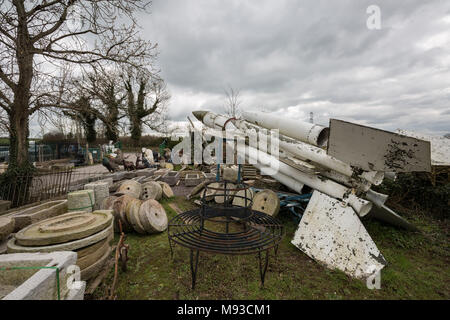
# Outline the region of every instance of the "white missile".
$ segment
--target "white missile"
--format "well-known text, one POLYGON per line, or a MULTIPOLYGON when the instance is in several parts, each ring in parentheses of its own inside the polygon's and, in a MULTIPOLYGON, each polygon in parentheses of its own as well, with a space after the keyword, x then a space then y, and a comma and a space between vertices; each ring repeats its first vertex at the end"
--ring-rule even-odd
POLYGON ((245 120, 253 124, 269 129, 279 129, 280 133, 289 137, 295 139, 320 147, 326 145, 328 138, 329 131, 327 127, 299 120, 287 119, 281 117, 275 116, 272 114, 260 112, 243 112, 242 115, 245 120))

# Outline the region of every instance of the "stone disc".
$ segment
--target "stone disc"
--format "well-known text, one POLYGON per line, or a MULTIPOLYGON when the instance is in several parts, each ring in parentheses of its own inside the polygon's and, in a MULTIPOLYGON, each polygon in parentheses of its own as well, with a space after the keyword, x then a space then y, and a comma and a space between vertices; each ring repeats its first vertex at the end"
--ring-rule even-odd
POLYGON ((38 246, 62 243, 87 237, 104 229, 110 225, 113 220, 113 216, 110 211, 100 210, 89 213, 83 211, 79 212, 73 212, 61 215, 53 218, 47 219, 31 225, 17 232, 15 236, 17 240, 18 244, 26 246, 38 246))
POLYGON ((110 248, 108 241, 102 241, 98 243, 90 247, 94 247, 90 249, 93 251, 83 256, 82 257, 78 256, 76 265, 82 270, 83 270, 92 265, 102 257, 110 248))
POLYGON ((139 210, 142 203, 142 201, 137 199, 134 199, 127 204, 126 211, 127 218, 130 223, 135 231, 141 234, 145 234, 146 232, 144 227, 141 223, 139 217, 139 210))
POLYGON ((110 244, 114 237, 115 236, 111 233, 108 237, 88 246, 75 250, 77 253, 77 258, 80 259, 89 255, 90 255, 102 247, 106 244, 110 244))
POLYGON ((115 200, 119 197, 113 196, 108 196, 110 197, 106 197, 102 202, 100 209, 105 210, 111 210, 114 217, 114 228, 115 232, 118 232, 119 231, 118 222, 120 218, 117 213, 114 209, 113 207, 115 200))
POLYGON ((102 210, 113 210, 113 207, 114 201, 119 197, 115 196, 108 196, 110 197, 106 197, 103 201, 101 207, 102 210))
POLYGON ((165 211, 161 204, 154 200, 150 199, 143 202, 140 208, 139 213, 140 220, 145 229, 148 233, 155 233, 162 232, 167 229, 168 219, 165 211))
POLYGON ((113 225, 111 221, 110 226, 106 229, 85 238, 65 243, 47 246, 40 246, 32 247, 22 246, 18 244, 15 238, 10 239, 7 244, 7 252, 10 253, 33 252, 42 252, 65 251, 72 251, 86 247, 96 243, 104 239, 113 237, 113 225))
POLYGON ((235 193, 232 204, 236 206, 245 207, 245 198, 247 198, 247 206, 250 206, 251 202, 250 202, 253 198, 254 194, 252 190, 250 189, 246 189, 248 190, 241 190, 235 193))
POLYGON ((174 194, 171 187, 166 182, 158 181, 156 182, 161 185, 162 189, 162 195, 166 198, 170 198, 174 196, 174 194))
POLYGON ((0 217, 0 241, 6 239, 11 232, 13 232, 15 227, 15 220, 9 217, 0 217))
POLYGON ((273 190, 266 189, 259 192, 253 197, 253 201, 252 210, 259 211, 275 217, 278 213, 280 208, 280 201, 277 195, 273 190))
POLYGON ((113 206, 114 215, 119 218, 122 224, 123 230, 125 232, 127 232, 132 231, 132 227, 130 223, 127 219, 125 210, 128 203, 129 202, 134 199, 136 199, 129 195, 123 195, 119 197, 114 201, 113 206))
MULTIPOLYGON (((217 190, 210 189, 206 189, 202 191, 200 197, 202 199, 205 192, 206 192, 205 196, 205 200, 207 201, 211 201, 214 197, 214 196, 217 192, 217 190)), ((220 187, 220 183, 216 182, 209 184, 208 187, 217 188, 218 188, 220 187)))
POLYGON ((116 194, 126 194, 131 196, 137 199, 139 199, 142 191, 142 187, 140 183, 134 180, 127 180, 122 183, 118 189, 117 188, 116 194))
MULTIPOLYGON (((236 185, 235 185, 231 183, 227 183, 226 185, 227 193, 227 198, 231 200, 232 200, 234 195, 235 191, 232 190, 236 188, 236 185)), ((216 191, 216 194, 221 194, 223 195, 218 195, 214 197, 214 201, 217 203, 221 204, 224 203, 225 199, 225 194, 224 196, 225 191, 216 191)), ((224 183, 220 183, 219 186, 220 188, 224 188, 225 186, 225 184, 224 183)))
POLYGON ((161 185, 155 181, 150 181, 143 184, 142 185, 142 194, 141 196, 142 200, 154 199, 155 200, 160 200, 162 196, 163 191, 161 185))
POLYGON ((84 281, 88 280, 94 276, 98 274, 98 273, 104 265, 108 258, 109 258, 111 251, 111 247, 108 248, 108 249, 102 257, 93 264, 82 270, 81 269, 80 276, 81 280, 84 281))

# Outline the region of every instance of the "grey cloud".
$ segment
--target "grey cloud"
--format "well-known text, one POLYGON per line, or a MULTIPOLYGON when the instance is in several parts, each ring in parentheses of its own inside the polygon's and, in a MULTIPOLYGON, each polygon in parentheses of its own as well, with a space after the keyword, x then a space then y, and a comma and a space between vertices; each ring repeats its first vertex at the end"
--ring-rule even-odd
POLYGON ((159 43, 159 64, 173 98, 169 107, 171 120, 184 121, 191 111, 202 108, 220 112, 225 99, 224 88, 230 85, 241 90, 242 108, 280 112, 288 116, 306 117, 312 110, 320 121, 327 123, 330 116, 372 125, 392 131, 400 127, 442 134, 450 131, 449 95, 450 75, 450 24, 441 20, 450 13, 448 1, 387 1, 376 1, 381 8, 382 30, 370 30, 366 29, 366 9, 373 1, 348 0, 344 1, 247 1, 192 0, 188 1, 153 0, 151 16, 140 16, 144 36, 159 43))

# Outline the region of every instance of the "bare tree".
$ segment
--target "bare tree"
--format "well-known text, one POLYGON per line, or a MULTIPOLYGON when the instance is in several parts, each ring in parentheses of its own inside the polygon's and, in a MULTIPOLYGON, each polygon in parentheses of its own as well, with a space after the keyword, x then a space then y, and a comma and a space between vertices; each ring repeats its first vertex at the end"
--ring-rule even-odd
POLYGON ((240 116, 240 106, 241 102, 239 97, 240 91, 230 86, 228 89, 225 89, 226 101, 224 106, 225 112, 228 116, 235 118, 239 118, 240 116))
POLYGON ((56 80, 55 72, 64 62, 81 68, 108 63, 116 63, 142 67, 148 64, 155 54, 154 50, 156 46, 139 38, 134 13, 138 10, 147 10, 149 1, 139 0, 49 0, 35 1, 13 0, 0 0, 0 106, 8 114, 10 141, 10 169, 29 169, 28 153, 29 117, 37 111, 46 108, 78 108, 74 105, 61 103, 61 91, 42 90, 44 87, 51 88, 51 82, 56 80))
POLYGON ((102 121, 105 129, 105 137, 109 140, 116 142, 119 137, 119 120, 126 116, 125 112, 121 112, 124 108, 123 104, 127 96, 120 73, 113 70, 106 70, 103 68, 98 69, 96 67, 93 71, 82 76, 83 80, 76 83, 80 86, 80 91, 84 94, 88 93, 92 101, 93 107, 98 111, 97 114, 98 119, 102 121))
POLYGON ((135 146, 139 145, 139 142, 142 135, 143 123, 151 129, 157 131, 162 129, 166 120, 165 115, 167 101, 171 98, 167 91, 165 83, 161 78, 154 78, 146 74, 140 73, 134 76, 130 71, 125 79, 125 87, 127 91, 127 96, 128 100, 127 111, 130 125, 131 138, 135 146), (137 90, 137 97, 135 97, 135 86, 137 90))

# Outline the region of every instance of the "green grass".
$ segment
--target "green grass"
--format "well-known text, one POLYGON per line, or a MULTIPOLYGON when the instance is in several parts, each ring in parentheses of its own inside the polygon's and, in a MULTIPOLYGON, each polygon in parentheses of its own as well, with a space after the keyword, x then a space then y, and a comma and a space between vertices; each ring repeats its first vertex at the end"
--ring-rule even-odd
MULTIPOLYGON (((353 279, 341 272, 330 270, 313 261, 290 243, 297 225, 288 213, 280 213, 280 217, 287 230, 276 257, 272 250, 266 276, 265 287, 261 288, 259 276, 258 261, 255 256, 228 256, 200 253, 197 282, 195 290, 191 290, 191 276, 189 262, 189 250, 177 245, 174 250, 174 258, 170 259, 170 251, 166 232, 160 234, 144 236, 129 233, 124 241, 130 245, 128 267, 126 272, 119 271, 119 278, 116 293, 118 299, 450 299, 450 280, 448 234, 448 227, 447 223, 421 217, 411 218, 420 229, 422 233, 415 233, 402 230, 374 221, 364 221, 365 226, 389 264, 381 272, 381 290, 369 290, 362 281, 353 279)), ((93 299, 101 299, 105 298, 112 283, 113 271, 111 271, 104 282, 93 294, 93 299)), ((191 209, 193 205, 182 197, 171 199, 183 210, 191 209)), ((168 206, 169 201, 162 201, 170 220, 176 213, 168 206)))

